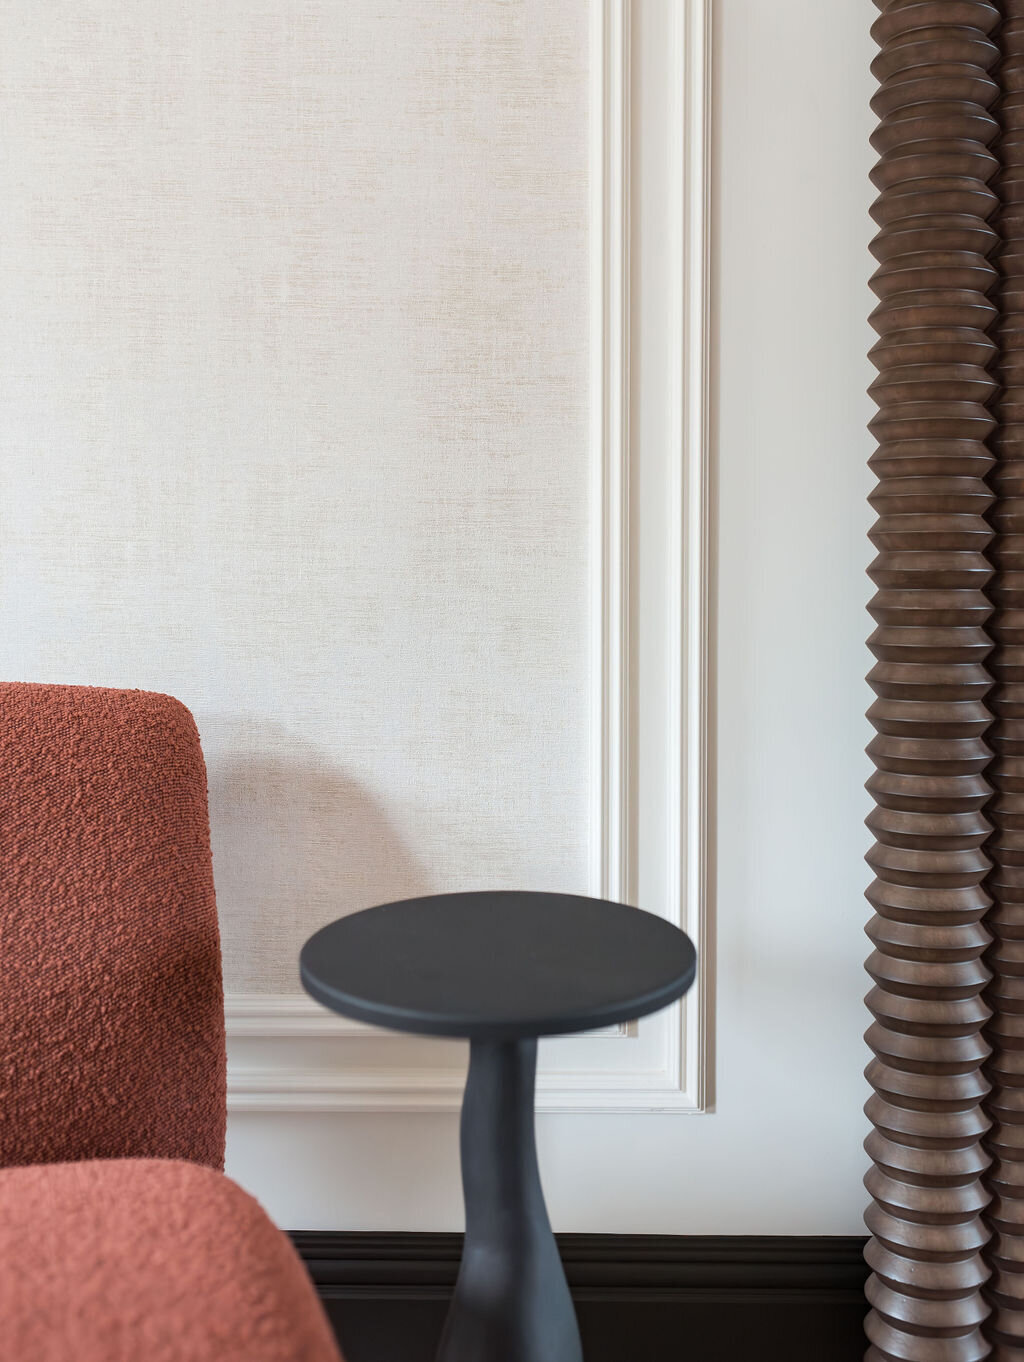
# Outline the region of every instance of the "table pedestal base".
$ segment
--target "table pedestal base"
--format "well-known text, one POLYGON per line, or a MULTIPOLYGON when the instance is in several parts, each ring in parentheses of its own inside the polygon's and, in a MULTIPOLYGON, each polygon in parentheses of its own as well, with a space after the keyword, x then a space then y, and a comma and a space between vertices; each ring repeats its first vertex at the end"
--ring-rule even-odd
POLYGON ((466 1226, 464 1252, 455 1291, 439 1349, 438 1362, 582 1362, 582 1351, 575 1313, 543 1199, 535 1148, 534 1105, 537 1040, 508 1042, 473 1041, 461 1117, 460 1138, 466 1226))

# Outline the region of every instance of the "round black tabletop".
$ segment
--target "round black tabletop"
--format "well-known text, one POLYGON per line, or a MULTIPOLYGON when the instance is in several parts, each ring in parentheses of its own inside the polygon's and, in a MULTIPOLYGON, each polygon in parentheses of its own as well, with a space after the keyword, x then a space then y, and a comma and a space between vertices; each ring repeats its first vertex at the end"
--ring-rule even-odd
POLYGON ((311 996, 337 1013, 378 1026, 417 1034, 496 1040, 571 1033, 632 1020, 665 1007, 686 992, 695 977, 696 952, 688 937, 668 922, 642 910, 607 901, 565 894, 498 891, 439 895, 396 902, 354 913, 321 929, 306 942, 300 954, 300 979, 311 996))

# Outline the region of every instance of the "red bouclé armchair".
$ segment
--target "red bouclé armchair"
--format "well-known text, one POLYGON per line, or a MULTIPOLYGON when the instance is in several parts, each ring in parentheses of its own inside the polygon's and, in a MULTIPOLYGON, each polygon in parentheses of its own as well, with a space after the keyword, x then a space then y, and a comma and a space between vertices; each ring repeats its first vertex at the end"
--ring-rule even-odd
POLYGON ((224 1176, 225 1050, 219 944, 210 853, 205 770, 196 728, 188 709, 165 695, 97 688, 8 684, 0 693, 0 1362, 338 1362, 340 1354, 296 1252, 253 1200, 224 1176))

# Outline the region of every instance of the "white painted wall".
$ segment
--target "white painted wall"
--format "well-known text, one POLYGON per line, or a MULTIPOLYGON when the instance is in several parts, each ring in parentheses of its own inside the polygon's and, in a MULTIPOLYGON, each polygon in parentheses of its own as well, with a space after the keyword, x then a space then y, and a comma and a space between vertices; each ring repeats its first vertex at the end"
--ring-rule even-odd
MULTIPOLYGON (((715 26, 714 403, 719 488, 717 745, 718 761, 716 1111, 704 1116, 543 1116, 539 1120, 541 1158, 553 1222, 558 1230, 688 1233, 858 1233, 863 1205, 864 1010, 866 797, 867 617, 869 453, 870 257, 871 8, 855 0, 718 0, 715 26)), ((426 1229, 457 1228, 460 1214, 454 1117, 235 1116, 231 1133, 231 1168, 262 1193, 275 1214, 287 1225, 426 1229)))
MULTIPOLYGON (((429 326, 381 320, 371 270, 355 283, 369 342, 337 370, 337 339, 319 304, 338 279, 287 275, 294 225, 262 224, 254 242, 242 225, 260 221, 258 184, 244 175, 285 98, 309 162, 283 160, 263 185, 272 201, 317 202, 308 240, 330 245, 333 203, 374 252, 394 223, 357 218, 375 194, 373 142, 360 122, 329 124, 340 148, 358 144, 356 199, 308 179, 323 150, 317 108, 335 107, 329 72, 346 59, 345 42, 325 53, 317 27, 334 8, 310 3, 280 27, 292 50, 266 40, 290 2, 227 8, 201 44, 196 101, 217 100, 217 71, 234 60, 230 26, 256 14, 251 63, 261 85, 233 133, 250 160, 219 165, 221 140, 187 123, 196 108, 152 105, 126 160, 109 105, 87 101, 86 144, 69 165, 65 138, 82 138, 80 103, 94 69, 86 62, 49 101, 53 36, 36 33, 33 5, 16 0, 0 66, 3 99, 29 100, 28 141, 14 139, 18 316, 3 338, 14 457, 4 457, 6 674, 173 689, 194 704, 210 745, 216 827, 244 829, 270 778, 285 782, 266 831, 294 859, 307 833, 320 853, 328 828, 288 822, 289 785, 274 761, 313 735, 335 755, 360 742, 359 790, 332 797, 335 821, 387 807, 413 843, 440 855, 454 826, 471 832, 456 859, 464 874, 494 849, 497 772, 480 767, 500 707, 529 695, 537 677, 507 675, 467 710, 473 728, 443 810, 429 798, 422 697, 392 691, 378 717, 396 714, 412 767, 385 760, 339 717, 323 668, 341 685, 353 665, 331 631, 351 628, 364 715, 373 710, 374 639, 358 632, 359 604, 321 624, 291 595, 259 600, 275 628, 275 657, 239 655, 252 611, 241 552, 301 532, 308 512, 323 514, 320 472, 334 468, 321 417, 341 398, 378 468, 395 454, 388 421, 435 449, 446 428, 466 458, 465 424, 449 430, 452 349, 432 350, 429 326), (159 512, 168 494, 180 526, 209 513, 240 536, 204 585, 189 572, 190 540, 136 526, 134 557, 115 559, 121 502, 159 512), (234 516, 232 486, 183 509, 179 458, 200 441, 199 477, 224 458, 249 492, 234 516), (177 117, 205 151, 143 190, 148 213, 96 223, 90 204, 139 204, 139 183, 181 140, 177 117), (401 334, 413 386, 389 406, 369 400, 401 334), (230 374, 211 377, 203 354, 224 354, 213 287, 232 289, 230 374), (290 285, 301 292, 272 364, 262 348, 290 285), (297 359, 296 382, 265 391, 283 356, 297 359), (123 630, 124 587, 142 574, 159 595, 128 590, 130 630, 123 630), (295 478, 297 412, 311 460, 295 478), (79 216, 54 216, 70 177, 79 216), (138 249, 126 278, 117 267, 126 237, 138 249), (195 352, 164 340, 167 328, 202 342, 195 352), (203 263, 181 301, 182 261, 203 263), (210 242, 244 247, 243 255, 212 259, 210 242), (476 826, 463 815, 474 799, 492 812, 476 826), (310 674, 291 712, 296 663, 310 674), (428 376, 441 364, 436 410, 428 376), (109 178, 89 191, 89 165, 109 178), (167 213, 184 191, 190 211, 167 213)), ((542 1115, 539 1126, 542 1164, 555 1228, 582 1231, 844 1233, 858 1230, 862 1203, 863 905, 866 581, 868 362, 870 8, 853 0, 716 0, 713 412, 718 465, 717 984, 715 1111, 705 1115, 542 1115)), ((454 1114, 249 1113, 231 1116, 228 1167, 288 1227, 456 1229, 461 1216, 454 1114)), ((422 115, 442 138, 453 131, 430 99, 430 80, 452 79, 451 64, 414 65, 423 41, 506 80, 522 134, 543 139, 545 177, 506 184, 515 224, 529 207, 555 261, 575 259, 571 169, 584 153, 581 5, 431 6, 383 3, 422 115), (556 26, 535 35, 545 97, 527 80, 531 40, 515 21, 556 26), (443 10, 457 32, 402 33, 443 10), (472 37, 484 8, 503 36, 472 37), (559 128, 544 130, 552 93, 563 101, 559 128)), ((523 345, 507 355, 527 396, 516 410, 537 462, 516 467, 509 492, 482 487, 473 563, 494 587, 494 508, 530 540, 529 490, 582 551, 584 487, 582 293, 570 291, 547 319, 537 278, 519 274, 514 303, 523 345), (541 338, 544 374, 529 369, 533 333, 541 338), (555 390, 536 387, 555 366, 555 390)), ((587 725, 564 706, 566 678, 550 667, 551 697, 532 757, 573 775, 515 786, 530 826, 488 866, 489 875, 530 882, 584 875, 587 725)), ((123 5, 97 0, 61 14, 78 32, 71 54, 122 53, 116 85, 131 90, 140 63, 180 79, 182 28, 165 5, 130 11, 140 41, 125 41, 123 5)), ((519 603, 542 599, 535 669, 570 636, 573 676, 582 677, 584 574, 535 557, 519 603)), ((242 833, 224 894, 241 905, 230 932, 231 966, 243 987, 283 987, 275 963, 305 922, 297 900, 285 936, 247 957, 242 833)), ((428 467, 389 465, 406 499, 396 510, 387 484, 355 486, 365 514, 432 517, 457 484, 432 485, 428 467)), ((494 622, 482 589, 473 632, 438 601, 422 610, 464 649, 488 649, 494 622)), ((485 270, 453 325, 468 365, 494 299, 485 270)), ((335 574, 342 485, 304 572, 335 574)), ((502 438, 484 386, 457 409, 472 433, 502 438)), ((352 900, 398 868, 368 858, 353 875, 352 900)), ((499 256, 511 247, 500 205, 480 207, 499 256)), ((500 732, 520 737, 534 705, 504 712, 500 732)), ((397 310, 425 278, 417 265, 391 301, 397 310)), ((387 127, 398 157, 416 129, 387 127)), ((375 586, 399 610, 398 575, 375 586)), ((312 884, 317 912, 329 906, 330 887, 312 884)), ((260 878, 288 877, 272 855, 260 878)), ((409 194, 430 194, 407 164, 409 194)), ((472 106, 456 137, 473 140, 472 106)), ((472 176, 459 181, 472 212, 472 176)), ((380 830, 363 826, 364 850, 380 830)), ((468 166, 457 142, 452 167, 468 166)))

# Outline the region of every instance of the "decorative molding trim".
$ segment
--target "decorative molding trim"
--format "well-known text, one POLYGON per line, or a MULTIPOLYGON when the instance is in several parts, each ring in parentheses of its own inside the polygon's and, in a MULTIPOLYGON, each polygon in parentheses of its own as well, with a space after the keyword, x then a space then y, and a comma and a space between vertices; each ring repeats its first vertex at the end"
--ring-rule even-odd
MULTIPOLYGON (((687 999, 654 1018, 585 1038, 576 1045, 604 1041, 592 1068, 572 1060, 538 1074, 538 1111, 700 1113, 710 1105, 709 1036, 713 968, 710 914, 712 771, 710 736, 712 642, 710 445, 708 427, 710 0, 689 0, 667 8, 659 45, 672 88, 668 125, 658 128, 669 172, 667 222, 674 262, 657 300, 663 342, 673 362, 672 392, 656 438, 663 447, 658 483, 651 491, 666 519, 666 570, 650 628, 667 638, 670 675, 658 702, 663 764, 655 803, 666 822, 660 861, 643 901, 691 934, 704 964, 687 999), (606 1046, 610 1038, 622 1046, 621 1058, 606 1046)), ((640 860, 638 837, 641 774, 636 725, 643 679, 638 670, 634 592, 636 493, 630 475, 637 452, 631 433, 632 384, 629 356, 638 313, 637 262, 631 259, 633 92, 631 79, 634 0, 593 0, 592 104, 595 129, 591 171, 595 236, 590 276, 600 316, 592 351, 594 479, 594 694, 592 893, 636 903, 640 860)), ((461 1105, 463 1067, 421 1066, 393 1056, 394 1037, 332 1015, 302 995, 227 995, 229 1108, 244 1111, 449 1111, 461 1105), (359 1060, 317 1069, 309 1045, 360 1041, 359 1060), (367 1063, 361 1046, 370 1037, 381 1042, 367 1063)), ((645 24, 653 12, 638 6, 645 24)))
MULTIPOLYGON (((754 1356, 765 1362, 860 1362, 863 1352, 864 1239, 858 1237, 689 1236, 568 1234, 556 1236, 579 1318, 588 1362, 618 1362, 624 1352, 637 1357, 673 1357, 683 1341, 692 1356, 744 1359, 754 1356)), ((421 1362, 432 1360, 460 1261, 462 1237, 456 1234, 368 1233, 297 1231, 290 1234, 334 1326, 348 1362, 372 1362, 385 1355, 421 1362)))
POLYGON ((684 236, 683 435, 684 505, 688 510, 684 544, 685 582, 683 595, 686 693, 681 785, 685 792, 681 886, 687 927, 701 951, 704 964, 687 999, 690 1025, 684 1039, 686 1069, 694 1075, 696 1110, 707 1111, 714 1103, 712 1028, 715 973, 713 908, 714 798, 716 792, 713 741, 714 611, 714 531, 710 385, 711 321, 711 144, 712 0, 695 0, 687 7, 685 117, 692 133, 684 136, 684 236))
POLYGON ((591 360, 591 449, 597 453, 593 463, 591 560, 600 567, 592 575, 592 637, 594 642, 592 714, 598 716, 594 734, 592 784, 596 802, 590 823, 595 835, 592 851, 591 892, 596 896, 629 903, 635 890, 631 820, 634 775, 630 742, 630 617, 629 584, 630 459, 629 426, 630 248, 631 6, 628 0, 592 0, 591 123, 601 134, 591 139, 591 221, 600 225, 591 254, 591 297, 597 300, 600 324, 593 329, 591 360))
MULTIPOLYGON (((228 1033, 234 1037, 280 1038, 285 1037, 328 1037, 351 1036, 362 1038, 384 1038, 387 1034, 379 1029, 331 1012, 310 998, 300 995, 257 994, 229 994, 224 1004, 228 1033)), ((628 1025, 611 1026, 587 1033, 589 1039, 614 1039, 631 1034, 628 1025)))
MULTIPOLYGON (((863 1258, 866 1236, 823 1236, 603 1234, 570 1233, 555 1235, 570 1285, 579 1288, 731 1289, 854 1292, 859 1298, 868 1270, 863 1258)), ((336 1290, 418 1286, 454 1287, 463 1246, 462 1234, 438 1232, 373 1232, 334 1230, 294 1230, 288 1234, 324 1296, 336 1290)))
MULTIPOLYGON (((381 1066, 373 1067, 356 1066, 332 1071, 235 1067, 231 1075, 231 1108, 238 1111, 458 1112, 461 1107, 465 1077, 465 1066, 381 1066)), ((579 1113, 601 1114, 693 1112, 689 1095, 681 1090, 665 1070, 639 1071, 626 1066, 609 1069, 557 1069, 538 1072, 536 1109, 540 1114, 579 1113)))
POLYGON ((672 557, 680 566, 678 597, 670 617, 680 636, 673 650, 682 674, 673 680, 671 710, 681 725, 669 746, 678 756, 676 787, 679 803, 672 810, 672 824, 682 831, 669 843, 674 860, 670 881, 678 888, 678 905, 673 917, 697 945, 703 963, 692 989, 681 1004, 682 1025, 672 1031, 679 1044, 674 1060, 680 1091, 690 1088, 693 1110, 706 1111, 713 1101, 710 1037, 714 974, 713 940, 710 920, 713 835, 712 814, 714 786, 711 719, 713 660, 712 476, 710 430, 710 158, 711 0, 688 0, 676 39, 684 94, 676 154, 683 169, 678 207, 682 242, 681 329, 682 380, 676 464, 681 481, 675 504, 681 507, 672 557))
POLYGON ((229 1037, 276 1038, 289 1037, 328 1037, 351 1036, 368 1037, 382 1034, 376 1029, 330 1012, 312 999, 302 995, 236 994, 227 994, 225 1001, 225 1017, 229 1037))

